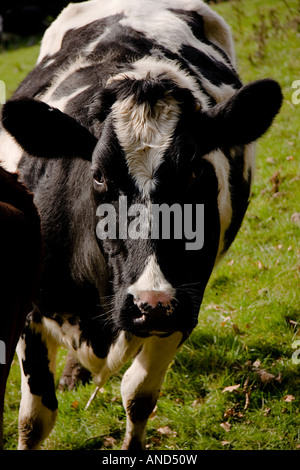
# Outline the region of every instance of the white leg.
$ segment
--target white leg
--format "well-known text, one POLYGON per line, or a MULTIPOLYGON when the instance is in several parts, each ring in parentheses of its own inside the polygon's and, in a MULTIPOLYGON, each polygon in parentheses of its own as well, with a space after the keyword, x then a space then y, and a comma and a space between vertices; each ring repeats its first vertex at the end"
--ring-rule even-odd
POLYGON ((166 371, 178 348, 182 339, 182 334, 178 332, 166 338, 152 337, 146 340, 140 352, 124 375, 121 386, 122 397, 127 416, 126 433, 122 449, 135 450, 143 449, 148 418, 155 406, 166 371))
POLYGON ((18 448, 23 450, 38 449, 43 441, 50 433, 55 423, 57 412, 57 400, 55 394, 55 367, 57 347, 56 343, 48 337, 44 335, 41 324, 26 326, 24 333, 18 343, 17 350, 22 372, 22 395, 19 416, 19 443, 18 448))

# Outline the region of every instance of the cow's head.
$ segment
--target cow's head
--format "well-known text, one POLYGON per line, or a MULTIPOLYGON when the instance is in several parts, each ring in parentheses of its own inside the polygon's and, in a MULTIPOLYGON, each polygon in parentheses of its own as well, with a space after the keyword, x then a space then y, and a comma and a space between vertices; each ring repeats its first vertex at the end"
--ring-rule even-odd
POLYGON ((261 80, 244 86, 226 101, 208 109, 200 105, 190 90, 181 88, 167 77, 140 79, 125 77, 111 82, 102 93, 97 115, 102 127, 99 140, 71 117, 42 102, 26 99, 13 100, 4 105, 2 122, 5 128, 28 153, 36 157, 53 158, 82 158, 91 162, 90 180, 97 207, 95 236, 106 258, 113 285, 113 319, 117 327, 141 336, 152 334, 164 335, 176 331, 190 332, 196 323, 202 296, 217 257, 226 249, 236 234, 247 206, 251 176, 245 169, 245 147, 261 136, 270 126, 281 105, 282 97, 279 85, 271 80, 261 80), (231 206, 234 192, 238 202, 235 208, 231 206))

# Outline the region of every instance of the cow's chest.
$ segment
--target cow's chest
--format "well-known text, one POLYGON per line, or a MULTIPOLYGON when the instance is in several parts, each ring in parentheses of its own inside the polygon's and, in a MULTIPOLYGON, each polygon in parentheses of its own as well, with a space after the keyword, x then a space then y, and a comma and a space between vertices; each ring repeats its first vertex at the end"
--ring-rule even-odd
MULTIPOLYGON (((75 355, 82 365, 92 373, 94 381, 99 386, 103 385, 111 374, 117 371, 131 358, 140 350, 146 340, 132 335, 128 335, 123 331, 119 332, 111 343, 107 347, 107 354, 101 358, 97 354, 97 350, 89 338, 85 338, 85 334, 79 323, 73 318, 69 322, 70 318, 66 319, 60 324, 55 320, 47 318, 43 318, 43 328, 46 335, 50 335, 58 344, 64 346, 75 355)), ((104 340, 99 334, 99 343, 104 340)), ((101 344, 97 345, 100 349, 101 344)))

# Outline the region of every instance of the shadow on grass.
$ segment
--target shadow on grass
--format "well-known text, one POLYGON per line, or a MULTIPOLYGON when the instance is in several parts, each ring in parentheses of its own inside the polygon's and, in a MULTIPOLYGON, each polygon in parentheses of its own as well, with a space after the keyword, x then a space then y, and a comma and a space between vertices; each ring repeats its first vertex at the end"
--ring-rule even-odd
POLYGON ((198 328, 174 359, 172 370, 174 378, 178 377, 179 388, 188 389, 199 397, 205 397, 210 391, 209 383, 218 382, 225 386, 239 383, 244 384, 246 380, 254 386, 265 392, 272 392, 276 395, 282 391, 287 390, 291 393, 300 396, 300 367, 292 362, 293 350, 288 346, 277 341, 273 338, 251 338, 246 342, 243 336, 221 333, 214 331, 202 331, 198 328))

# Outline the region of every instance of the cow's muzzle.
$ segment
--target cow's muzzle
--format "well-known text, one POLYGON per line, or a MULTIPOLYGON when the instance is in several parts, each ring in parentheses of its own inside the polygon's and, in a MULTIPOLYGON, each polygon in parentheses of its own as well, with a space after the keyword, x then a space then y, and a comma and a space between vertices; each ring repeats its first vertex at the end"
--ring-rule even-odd
POLYGON ((134 334, 143 336, 151 334, 167 333, 171 333, 177 329, 174 321, 174 317, 176 313, 178 303, 176 299, 165 292, 157 291, 140 291, 137 297, 131 296, 130 316, 129 320, 131 324, 131 328, 129 328, 134 334))

